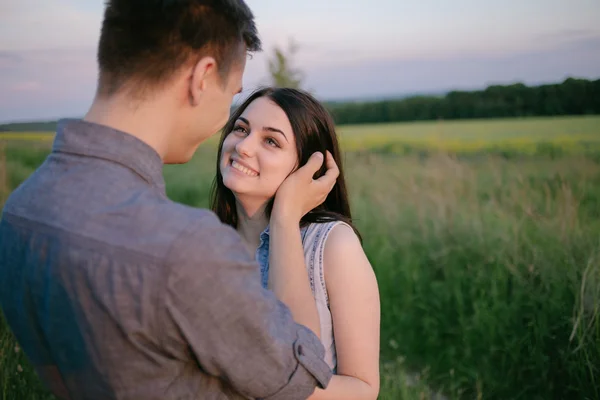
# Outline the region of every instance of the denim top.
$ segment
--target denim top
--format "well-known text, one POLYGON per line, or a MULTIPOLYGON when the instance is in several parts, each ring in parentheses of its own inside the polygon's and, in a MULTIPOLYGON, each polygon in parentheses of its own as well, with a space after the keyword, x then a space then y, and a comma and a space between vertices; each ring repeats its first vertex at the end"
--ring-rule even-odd
MULTIPOLYGON (((321 341, 325 349, 325 360, 335 374, 337 363, 337 357, 333 332, 333 321, 329 305, 329 301, 325 279, 323 260, 325 243, 329 234, 334 227, 339 224, 347 225, 340 221, 317 223, 312 223, 300 229, 307 271, 312 292, 316 303, 320 321, 321 341)), ((260 234, 260 244, 256 251, 256 259, 260 267, 262 287, 267 288, 269 273, 269 226, 260 234)))
MULTIPOLYGON (((260 268, 261 280, 262 287, 266 289, 268 285, 269 263, 269 239, 270 231, 268 225, 260 235, 260 242, 259 246, 256 251, 255 256, 256 260, 259 264, 260 268)), ((301 235, 303 247, 308 226, 301 228, 301 235)))

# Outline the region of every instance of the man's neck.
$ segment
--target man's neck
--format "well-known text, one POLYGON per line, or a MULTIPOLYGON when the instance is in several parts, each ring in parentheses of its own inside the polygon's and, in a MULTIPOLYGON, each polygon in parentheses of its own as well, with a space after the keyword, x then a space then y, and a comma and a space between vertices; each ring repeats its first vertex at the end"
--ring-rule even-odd
POLYGON ((83 119, 86 121, 107 126, 134 136, 154 149, 160 156, 164 160, 168 147, 168 138, 172 129, 172 120, 166 116, 167 105, 160 101, 134 103, 124 95, 117 94, 109 98, 96 97, 88 112, 83 119))

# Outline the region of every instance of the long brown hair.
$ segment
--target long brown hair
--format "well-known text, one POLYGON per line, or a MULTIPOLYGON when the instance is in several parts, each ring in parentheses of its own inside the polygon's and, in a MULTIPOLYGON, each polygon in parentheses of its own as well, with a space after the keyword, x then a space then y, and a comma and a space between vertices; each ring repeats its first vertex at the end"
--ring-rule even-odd
MULTIPOLYGON (((237 229, 238 219, 235 197, 231 190, 224 185, 220 168, 221 156, 224 140, 233 130, 235 123, 247 107, 255 100, 261 97, 266 97, 280 107, 285 113, 290 122, 295 137, 299 163, 299 167, 305 165, 311 155, 318 151, 325 155, 327 150, 331 153, 339 169, 340 173, 335 185, 323 203, 303 216, 300 225, 304 226, 309 223, 317 223, 335 221, 342 221, 350 225, 361 239, 360 234, 353 224, 343 169, 343 165, 334 123, 330 114, 313 96, 301 90, 288 88, 277 88, 267 87, 258 90, 251 94, 232 114, 224 128, 219 143, 215 177, 211 191, 211 208, 222 222, 237 229)), ((322 176, 327 169, 324 162, 319 171, 315 174, 315 178, 322 176)), ((274 199, 271 199, 266 208, 267 217, 270 217, 274 199)))

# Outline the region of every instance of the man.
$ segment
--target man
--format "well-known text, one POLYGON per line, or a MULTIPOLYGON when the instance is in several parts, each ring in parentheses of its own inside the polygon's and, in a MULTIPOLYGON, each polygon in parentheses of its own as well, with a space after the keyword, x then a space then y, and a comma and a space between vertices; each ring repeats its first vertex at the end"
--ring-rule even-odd
MULTIPOLYGON (((258 268, 234 230, 220 223, 213 213, 176 204, 166 197, 162 171, 163 163, 187 163, 201 142, 219 130, 227 119, 233 96, 239 92, 247 53, 261 50, 252 15, 243 0, 108 0, 98 49, 99 79, 96 97, 84 120, 61 120, 50 156, 7 200, 0 225, 0 305, 13 332, 40 376, 56 396, 67 399, 213 399, 236 398, 293 399, 308 397, 317 387, 325 388, 331 378, 318 337, 300 323, 307 316, 296 316, 296 323, 287 308, 270 292, 261 289, 258 268)), ((294 174, 279 189, 272 217, 284 242, 290 243, 289 268, 304 268, 298 225, 300 217, 325 199, 339 172, 328 157, 328 173, 316 182, 311 179, 323 161, 316 157, 294 174)))

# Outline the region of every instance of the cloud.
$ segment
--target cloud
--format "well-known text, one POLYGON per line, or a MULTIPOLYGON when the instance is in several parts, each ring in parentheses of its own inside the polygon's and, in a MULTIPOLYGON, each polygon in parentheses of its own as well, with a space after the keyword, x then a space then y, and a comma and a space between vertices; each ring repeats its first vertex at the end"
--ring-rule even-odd
POLYGON ((53 47, 72 48, 94 45, 99 37, 102 14, 96 10, 85 7, 85 3, 66 0, 41 1, 37 0, 19 0, 1 10, 2 20, 0 24, 0 50, 11 51, 18 51, 40 49, 45 49, 53 47))
MULTIPOLYGON (((321 99, 335 99, 402 95, 408 93, 480 88, 490 84, 520 81, 529 84, 560 81, 568 76, 600 78, 600 32, 589 29, 556 30, 539 36, 534 42, 512 46, 512 51, 498 49, 459 51, 450 48, 444 52, 414 52, 410 49, 400 49, 380 43, 369 48, 355 48, 352 42, 301 41, 295 64, 306 73, 306 86, 314 91, 321 99)), ((93 99, 97 76, 95 45, 61 48, 48 45, 43 50, 27 49, 0 49, 0 121, 61 117, 82 115, 93 99)), ((244 79, 245 95, 259 85, 268 84, 267 61, 274 43, 287 44, 286 37, 279 37, 278 41, 265 39, 265 51, 254 55, 247 63, 244 79)))
POLYGON ((9 69, 17 68, 23 63, 23 59, 18 53, 12 52, 0 51, 0 70, 5 72, 9 69))
POLYGON ((570 76, 594 79, 600 78, 600 37, 579 40, 552 48, 535 51, 495 55, 459 55, 451 57, 427 58, 415 58, 393 57, 385 59, 364 60, 360 62, 327 68, 310 68, 306 70, 308 77, 307 86, 314 88, 319 97, 330 99, 382 96, 395 96, 412 93, 435 92, 456 89, 477 89, 492 84, 505 84, 517 82, 523 82, 527 84, 537 84, 560 81, 570 76))
POLYGON ((6 121, 33 118, 52 118, 67 115, 82 114, 89 105, 95 92, 97 70, 94 51, 90 49, 59 49, 16 51, 5 51, 0 53, 0 117, 0 121, 6 121))
POLYGON ((600 36, 600 31, 591 29, 560 29, 562 30, 551 31, 547 32, 537 35, 538 40, 558 41, 556 40, 565 41, 569 41, 585 39, 596 37, 600 36))
POLYGON ((39 91, 42 87, 40 83, 35 81, 25 81, 23 82, 18 82, 14 84, 9 87, 9 91, 16 92, 32 92, 39 91))

